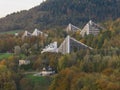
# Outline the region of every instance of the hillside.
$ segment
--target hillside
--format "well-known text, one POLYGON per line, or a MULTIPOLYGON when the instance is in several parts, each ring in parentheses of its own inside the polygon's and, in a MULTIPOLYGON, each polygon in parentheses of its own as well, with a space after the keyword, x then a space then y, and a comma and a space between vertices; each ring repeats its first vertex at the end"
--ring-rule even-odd
POLYGON ((31 37, 21 38, 21 35, 15 36, 11 33, 7 34, 0 34, 0 76, 1 90, 120 90, 120 53, 120 18, 119 18, 115 20, 109 20, 105 22, 102 22, 103 27, 105 27, 105 30, 103 30, 96 36, 90 35, 86 35, 84 38, 80 36, 80 33, 70 33, 70 36, 83 43, 93 48, 92 50, 88 50, 82 49, 78 51, 75 50, 75 51, 69 54, 53 53, 48 52, 44 53, 41 53, 42 49, 47 45, 54 41, 57 41, 59 45, 60 44, 61 44, 66 36, 66 35, 65 31, 61 30, 60 28, 53 31, 54 30, 48 30, 47 32, 49 33, 48 38, 39 36, 37 37, 31 37), (55 70, 57 74, 49 76, 38 76, 31 74, 33 73, 40 72, 44 67, 48 67, 50 66, 54 70, 55 70), (20 66, 19 64, 19 60, 30 60, 30 64, 26 65, 27 64, 24 64, 20 66))
POLYGON ((99 22, 112 19, 116 19, 116 18, 120 17, 120 9, 119 11, 120 5, 120 0, 47 0, 41 4, 40 5, 33 8, 27 11, 23 11, 10 14, 5 17, 0 19, 0 31, 16 30, 21 29, 32 29, 36 27, 42 29, 57 27, 57 26, 62 27, 66 25, 70 22, 75 24, 76 25, 80 26, 80 27, 90 19, 95 20, 93 21, 99 22))

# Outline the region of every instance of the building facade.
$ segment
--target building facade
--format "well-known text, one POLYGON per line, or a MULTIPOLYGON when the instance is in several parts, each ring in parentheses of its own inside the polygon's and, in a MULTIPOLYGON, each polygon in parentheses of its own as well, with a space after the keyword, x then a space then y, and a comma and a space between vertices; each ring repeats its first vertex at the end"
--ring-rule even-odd
POLYGON ((80 33, 82 36, 83 38, 86 34, 87 35, 91 34, 95 36, 99 34, 97 33, 101 32, 99 31, 103 29, 102 27, 95 23, 91 20, 84 26, 84 27, 80 33))
POLYGON ((79 51, 83 49, 83 50, 86 49, 92 49, 92 48, 80 42, 73 38, 68 35, 62 43, 58 49, 58 53, 59 52, 63 54, 68 54, 66 53, 70 54, 68 53, 79 51))

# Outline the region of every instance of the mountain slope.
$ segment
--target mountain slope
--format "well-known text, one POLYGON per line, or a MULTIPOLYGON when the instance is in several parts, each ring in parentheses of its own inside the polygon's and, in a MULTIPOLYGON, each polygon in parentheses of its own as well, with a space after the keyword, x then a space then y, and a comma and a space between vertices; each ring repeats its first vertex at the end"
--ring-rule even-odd
POLYGON ((28 11, 23 11, 11 14, 12 15, 8 15, 4 18, 0 19, 0 30, 3 31, 19 29, 32 29, 36 27, 42 29, 50 28, 51 27, 64 26, 68 24, 69 23, 73 23, 76 25, 80 26, 84 23, 85 23, 90 19, 92 19, 98 22, 99 22, 111 19, 115 19, 119 17, 120 17, 120 9, 119 11, 120 5, 120 0, 47 0, 40 5, 33 8, 28 11))

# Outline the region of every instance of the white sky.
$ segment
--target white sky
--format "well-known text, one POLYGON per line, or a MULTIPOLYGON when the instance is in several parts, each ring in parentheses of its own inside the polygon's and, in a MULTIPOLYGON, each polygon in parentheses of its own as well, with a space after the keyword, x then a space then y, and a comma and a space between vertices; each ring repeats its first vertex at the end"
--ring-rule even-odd
POLYGON ((3 17, 7 15, 8 14, 22 10, 27 10, 31 8, 40 4, 43 0, 0 0, 0 17, 3 17))

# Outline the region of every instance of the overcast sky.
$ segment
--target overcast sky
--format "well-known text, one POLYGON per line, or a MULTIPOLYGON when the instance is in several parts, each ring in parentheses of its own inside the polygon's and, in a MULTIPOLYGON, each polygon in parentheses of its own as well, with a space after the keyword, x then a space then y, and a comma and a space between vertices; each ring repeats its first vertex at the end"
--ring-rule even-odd
POLYGON ((22 10, 27 10, 35 6, 40 4, 43 0, 0 0, 0 17, 3 17, 7 15, 8 14, 22 10))

